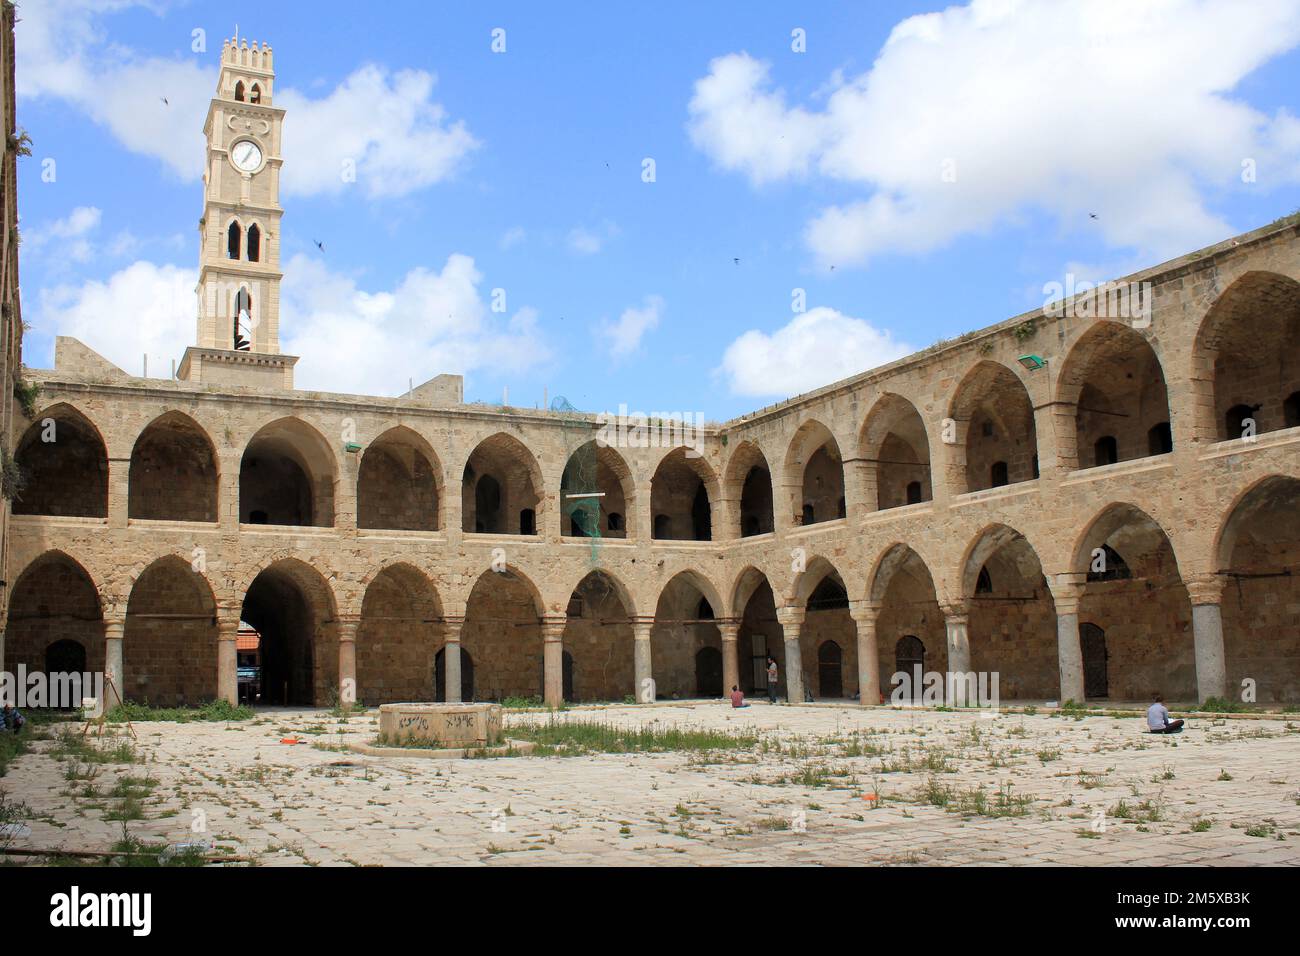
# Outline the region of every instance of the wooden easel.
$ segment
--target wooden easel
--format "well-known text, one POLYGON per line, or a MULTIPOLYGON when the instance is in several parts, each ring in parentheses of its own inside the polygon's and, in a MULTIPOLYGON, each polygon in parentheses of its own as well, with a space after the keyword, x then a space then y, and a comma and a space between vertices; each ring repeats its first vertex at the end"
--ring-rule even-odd
MULTIPOLYGON (((110 689, 114 697, 121 701, 111 677, 106 675, 104 679, 105 686, 103 698, 99 703, 99 717, 86 718, 81 734, 84 738, 94 724, 97 728, 96 737, 102 738, 103 732, 107 722, 107 703, 110 689)), ((125 722, 129 732, 133 738, 139 740, 131 722, 128 717, 125 722)))

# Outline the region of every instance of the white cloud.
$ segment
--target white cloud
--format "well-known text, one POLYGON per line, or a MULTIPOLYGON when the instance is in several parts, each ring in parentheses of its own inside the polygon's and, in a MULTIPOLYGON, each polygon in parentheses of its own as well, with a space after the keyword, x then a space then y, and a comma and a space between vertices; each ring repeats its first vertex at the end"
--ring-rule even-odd
POLYGON ((294 380, 299 388, 387 395, 405 392, 409 378, 418 384, 442 372, 470 375, 484 369, 505 373, 526 371, 550 361, 551 351, 537 325, 537 311, 525 305, 510 316, 492 312, 479 287, 482 278, 471 257, 453 253, 440 271, 414 268, 390 291, 365 291, 350 277, 331 273, 321 261, 298 254, 287 264, 282 289, 282 350, 301 357, 294 380))
POLYGON ((131 374, 141 374, 143 356, 148 353, 150 374, 154 377, 169 377, 171 360, 179 361, 186 347, 194 342, 196 326, 195 270, 138 261, 103 281, 88 281, 80 285, 62 285, 42 292, 34 327, 47 333, 75 337, 131 374))
POLYGON ((571 251, 580 255, 593 255, 601 251, 607 241, 618 235, 619 229, 614 223, 607 221, 599 226, 591 228, 583 226, 576 227, 569 232, 567 239, 567 244, 571 251))
POLYGON ((808 391, 896 360, 914 351, 911 346, 893 339, 890 333, 828 307, 818 307, 798 315, 786 325, 769 334, 751 329, 732 342, 724 353, 721 368, 734 394, 746 396, 773 396, 786 397, 808 391))
POLYGON ((94 256, 94 250, 88 235, 97 229, 102 219, 102 212, 98 207, 82 206, 76 208, 67 216, 42 227, 37 227, 24 233, 23 239, 29 253, 45 252, 71 262, 86 262, 94 256))
MULTIPOLYGON (((17 43, 18 94, 25 98, 66 100, 109 131, 128 151, 159 159, 175 176, 188 181, 200 179, 204 163, 203 121, 216 87, 221 38, 208 36, 208 51, 183 58, 144 56, 128 46, 112 42, 102 19, 132 8, 163 9, 168 5, 160 0, 45 0, 23 5, 17 43)), ((360 186, 369 198, 399 197, 448 178, 478 143, 460 121, 449 122, 443 107, 430 99, 436 79, 426 71, 405 70, 392 75, 377 65, 358 68, 323 99, 312 99, 285 85, 276 90, 276 105, 289 109, 284 128, 284 176, 282 187, 285 195, 335 194, 360 186), (355 163, 355 182, 344 181, 343 162, 355 163)))
POLYGON ((507 250, 525 241, 526 237, 526 230, 521 226, 514 226, 506 231, 502 236, 499 242, 499 247, 503 250, 507 250))
POLYGON ((624 310, 616 322, 602 321, 598 329, 606 341, 606 348, 613 357, 621 358, 631 354, 638 349, 645 334, 659 325, 664 305, 663 299, 657 295, 648 295, 640 307, 630 307, 624 310))
POLYGON ((448 178, 478 143, 461 121, 449 122, 443 107, 430 99, 437 78, 424 71, 404 70, 392 75, 379 66, 367 65, 357 70, 324 99, 313 100, 292 89, 277 91, 276 103, 288 111, 284 128, 285 165, 282 186, 285 195, 337 194, 360 185, 370 198, 400 197, 448 178), (355 184, 344 175, 348 163, 355 168, 355 184))
POLYGON ((692 141, 723 168, 741 172, 754 184, 813 175, 863 188, 867 195, 825 208, 806 225, 804 240, 822 264, 853 264, 887 251, 920 252, 939 247, 957 236, 989 229, 1026 212, 1044 211, 1065 225, 1095 228, 1110 245, 1138 249, 1144 257, 1170 255, 1229 234, 1232 228, 1207 208, 1203 193, 1238 184, 1242 158, 1258 159, 1262 186, 1300 177, 1300 122, 1284 110, 1271 118, 1231 95, 1239 83, 1261 65, 1300 43, 1300 0, 1261 0, 1245 15, 1239 3, 1179 0, 1136 6, 1126 0, 977 0, 969 5, 909 18, 896 26, 869 70, 855 77, 832 78, 823 109, 790 106, 769 79, 769 66, 741 52, 714 59, 689 104, 692 141))
MULTIPOLYGON (((414 268, 392 290, 366 291, 351 277, 331 273, 321 261, 298 254, 287 264, 281 290, 281 350, 301 357, 294 374, 298 388, 391 396, 406 391, 409 378, 417 385, 442 372, 469 374, 486 369, 507 373, 525 371, 550 361, 552 353, 537 325, 537 311, 525 306, 509 316, 492 312, 479 287, 482 277, 470 257, 453 253, 440 271, 414 268)), ((140 373, 143 353, 148 353, 150 374, 165 377, 196 337, 195 270, 139 261, 104 280, 44 290, 33 326, 51 335, 71 335, 133 374, 140 373)))

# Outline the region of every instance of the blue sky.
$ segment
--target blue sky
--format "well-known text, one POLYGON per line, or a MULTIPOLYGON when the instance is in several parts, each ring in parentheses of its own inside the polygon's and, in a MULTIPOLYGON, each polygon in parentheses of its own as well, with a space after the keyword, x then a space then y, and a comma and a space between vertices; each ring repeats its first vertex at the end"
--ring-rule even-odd
POLYGON ((235 31, 274 46, 277 104, 287 107, 282 262, 286 275, 281 345, 300 354, 298 386, 393 395, 444 370, 466 374, 466 397, 532 407, 547 391, 587 410, 691 411, 722 420, 1043 304, 1043 286, 1070 273, 1098 281, 1270 222, 1300 208, 1300 2, 1265 0, 1249 5, 1171 0, 1159 3, 991 2, 951 8, 916 3, 575 5, 561 14, 550 4, 313 3, 307 18, 302 4, 32 0, 19 4, 19 121, 35 142, 20 166, 26 364, 49 367, 54 334, 73 334, 138 375, 145 350, 156 375, 193 340, 203 114, 215 86, 221 40, 235 31), (330 173, 343 155, 358 159, 358 181, 346 185, 330 173), (505 289, 506 312, 490 311, 493 289, 505 289), (206 30, 206 52, 191 51, 193 30, 206 30), (493 29, 505 29, 505 53, 492 52, 493 29), (805 290, 807 312, 793 311, 794 289, 805 290), (644 159, 654 159, 655 181, 643 182, 644 159))

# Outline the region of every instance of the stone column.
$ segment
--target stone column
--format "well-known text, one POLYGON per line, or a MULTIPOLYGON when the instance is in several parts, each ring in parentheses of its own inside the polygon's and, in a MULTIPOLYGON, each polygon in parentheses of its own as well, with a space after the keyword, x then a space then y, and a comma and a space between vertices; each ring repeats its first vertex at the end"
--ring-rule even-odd
POLYGON ((856 600, 850 604, 851 614, 856 625, 857 641, 859 702, 863 706, 877 706, 880 701, 880 690, 879 681, 880 673, 876 626, 881 604, 856 600))
POLYGON ((239 520, 239 483, 242 458, 234 452, 220 455, 219 466, 221 470, 218 480, 218 524, 223 532, 237 532, 239 520))
POLYGON ((804 616, 804 609, 795 607, 783 607, 778 610, 778 619, 783 629, 785 656, 785 669, 787 700, 791 703, 804 703, 804 689, 800 637, 801 627, 804 616))
POLYGON ((654 703, 656 699, 656 690, 653 677, 651 636, 654 624, 653 618, 638 618, 633 620, 634 638, 634 694, 638 703, 654 703))
POLYGON ((1083 591, 1084 574, 1075 573, 1054 575, 1055 581, 1051 587, 1056 613, 1057 627, 1059 682, 1059 697, 1061 703, 1071 700, 1081 704, 1085 701, 1084 669, 1079 627, 1079 604, 1083 591))
POLYGON ((931 476, 932 496, 936 505, 942 505, 952 498, 966 493, 966 444, 970 423, 969 419, 954 419, 949 426, 947 418, 941 418, 939 425, 939 431, 932 445, 931 476), (944 440, 945 435, 953 439, 951 443, 944 440))
POLYGON ((104 620, 105 649, 103 711, 105 712, 123 701, 125 693, 123 663, 123 644, 125 617, 110 617, 104 620))
POLYGON ((237 638, 239 623, 239 608, 219 607, 218 612, 217 685, 217 697, 233 706, 238 704, 237 638))
POLYGON ((740 623, 738 619, 719 619, 717 623, 721 636, 723 676, 723 691, 724 697, 729 696, 733 687, 738 687, 739 681, 738 638, 740 623))
POLYGON ((463 617, 444 617, 444 689, 444 701, 448 703, 462 703, 462 681, 461 636, 464 621, 463 617))
POLYGON ((544 647, 544 703, 551 708, 559 708, 564 704, 563 689, 563 634, 568 618, 543 618, 541 624, 544 647))
POLYGON ((948 661, 947 668, 947 703, 951 706, 967 706, 969 702, 965 683, 960 679, 953 681, 953 675, 965 675, 971 671, 968 630, 968 611, 965 606, 945 606, 943 610, 945 617, 948 661))
POLYGON ((1188 579, 1186 585, 1191 599, 1198 700, 1201 704, 1210 697, 1226 698, 1227 694, 1226 669, 1221 606, 1223 580, 1214 575, 1201 575, 1188 579))
POLYGON ((877 479, 878 464, 859 458, 845 458, 842 463, 845 486, 846 516, 850 520, 878 510, 877 479))
POLYGON ((340 615, 337 620, 338 632, 338 662, 339 700, 340 706, 349 706, 357 702, 356 660, 356 640, 359 623, 359 615, 340 615))
POLYGON ((651 542, 653 535, 652 485, 651 480, 636 480, 635 485, 635 493, 636 506, 635 511, 627 516, 627 524, 629 531, 629 536, 633 536, 639 542, 651 542))

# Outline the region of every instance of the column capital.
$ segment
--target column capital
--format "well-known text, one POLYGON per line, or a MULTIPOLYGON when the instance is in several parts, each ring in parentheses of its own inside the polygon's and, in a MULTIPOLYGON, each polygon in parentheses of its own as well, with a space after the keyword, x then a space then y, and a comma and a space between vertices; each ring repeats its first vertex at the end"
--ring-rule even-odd
POLYGON ((806 609, 801 606, 784 605, 776 609, 777 619, 785 629, 791 627, 797 628, 801 625, 805 617, 806 609))
POLYGON ((634 632, 634 639, 639 640, 650 640, 655 621, 653 617, 638 616, 631 618, 634 632))
POLYGON ((562 640, 563 633, 568 623, 568 616, 540 616, 540 621, 544 642, 558 642, 562 640))
POLYGON ((1048 586, 1058 615, 1077 613, 1085 589, 1086 577, 1085 572, 1066 572, 1047 576, 1048 586))
POLYGON ((1191 604, 1195 606, 1220 604, 1226 581, 1224 577, 1216 573, 1188 575, 1184 580, 1189 596, 1191 604))
POLYGON ((354 614, 339 614, 335 616, 335 621, 338 627, 338 635, 340 642, 355 642, 356 637, 360 622, 360 615, 354 614))
POLYGON ((874 625, 883 606, 882 602, 862 600, 850 601, 850 617, 860 626, 865 625, 869 626, 874 625))
POLYGON ((741 620, 737 618, 720 618, 715 621, 721 633, 721 640, 735 642, 738 638, 738 634, 741 624, 741 620))
POLYGON ((112 640, 114 639, 119 640, 123 639, 125 624, 125 615, 120 616, 104 616, 103 623, 106 638, 112 640))
POLYGON ((967 603, 962 602, 941 605, 941 610, 945 618, 946 624, 965 624, 968 622, 970 610, 967 603))
POLYGON ((445 643, 459 643, 463 626, 465 622, 464 616, 458 615, 444 615, 441 620, 444 627, 444 633, 443 635, 445 643))

